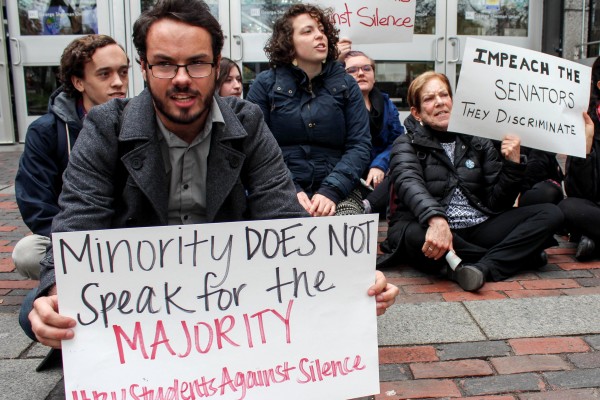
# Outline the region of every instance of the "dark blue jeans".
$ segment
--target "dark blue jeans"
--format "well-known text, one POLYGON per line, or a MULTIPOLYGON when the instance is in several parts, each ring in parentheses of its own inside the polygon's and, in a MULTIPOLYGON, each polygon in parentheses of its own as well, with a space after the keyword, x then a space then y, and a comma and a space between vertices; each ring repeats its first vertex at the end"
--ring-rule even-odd
POLYGON ((21 306, 19 316, 19 323, 21 327, 27 336, 32 340, 37 341, 36 337, 32 330, 31 324, 29 320, 28 316, 33 307, 33 303, 36 298, 37 292, 37 288, 34 288, 27 294, 21 306))

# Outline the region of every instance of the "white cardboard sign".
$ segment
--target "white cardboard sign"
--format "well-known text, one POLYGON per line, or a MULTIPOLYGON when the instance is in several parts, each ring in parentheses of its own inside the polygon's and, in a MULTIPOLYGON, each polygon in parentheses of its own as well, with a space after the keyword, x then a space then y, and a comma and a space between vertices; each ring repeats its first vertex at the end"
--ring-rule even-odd
POLYGON ((343 217, 312 218, 60 233, 52 234, 60 312, 77 320, 74 340, 63 341, 63 358, 66 398, 73 400, 96 399, 183 399, 187 398, 242 399, 341 399, 379 393, 377 327, 374 298, 366 294, 374 279, 378 220, 375 214, 343 217))
POLYGON ((349 37, 354 44, 370 44, 412 42, 416 9, 416 0, 378 0, 366 1, 344 0, 318 0, 317 2, 320 6, 334 8, 333 21, 340 30, 340 37, 349 37))
POLYGON ((501 140, 508 133, 519 135, 522 145, 556 153, 585 157, 585 134, 582 113, 588 109, 591 76, 591 69, 584 65, 560 58, 526 49, 472 38, 467 38, 460 75, 454 99, 448 130, 493 139, 501 140))

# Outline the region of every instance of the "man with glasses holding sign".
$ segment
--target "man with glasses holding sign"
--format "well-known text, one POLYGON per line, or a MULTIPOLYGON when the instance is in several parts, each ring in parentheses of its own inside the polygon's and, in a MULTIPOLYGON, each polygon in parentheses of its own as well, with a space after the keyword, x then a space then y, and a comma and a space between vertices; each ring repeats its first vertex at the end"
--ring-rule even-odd
MULTIPOLYGON (((51 232, 59 232, 119 228, 300 217, 309 216, 299 204, 277 143, 269 131, 257 106, 234 97, 222 98, 214 95, 224 37, 219 23, 210 13, 207 4, 200 0, 161 0, 153 8, 143 13, 134 25, 133 39, 148 89, 129 101, 114 101, 90 111, 64 176, 64 187, 60 202, 61 211, 54 220, 51 232)), ((42 262, 39 295, 29 316, 36 338, 46 346, 61 347, 61 340, 74 338, 75 320, 58 314, 52 250, 42 262)), ((369 295, 376 296, 378 315, 394 302, 399 289, 387 283, 383 275, 378 272, 375 284, 369 290, 369 295)))

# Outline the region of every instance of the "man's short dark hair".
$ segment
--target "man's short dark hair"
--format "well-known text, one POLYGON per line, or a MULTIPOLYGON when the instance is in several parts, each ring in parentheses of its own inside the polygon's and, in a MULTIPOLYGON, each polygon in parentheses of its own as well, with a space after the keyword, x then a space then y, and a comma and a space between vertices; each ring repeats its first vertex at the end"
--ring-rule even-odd
POLYGON ((146 37, 151 25, 158 20, 167 18, 194 26, 204 28, 211 34, 213 55, 215 59, 220 55, 224 41, 223 33, 220 25, 216 18, 211 14, 208 6, 203 0, 159 0, 155 6, 142 13, 134 24, 133 31, 133 43, 136 48, 138 55, 140 61, 147 61, 146 55, 147 49, 146 37))
POLYGON ((110 45, 117 44, 113 38, 107 35, 91 34, 75 39, 65 48, 61 57, 59 78, 63 87, 64 92, 72 98, 80 97, 81 93, 74 87, 71 79, 73 76, 84 79, 84 74, 85 64, 91 61, 94 53, 98 49, 110 45))

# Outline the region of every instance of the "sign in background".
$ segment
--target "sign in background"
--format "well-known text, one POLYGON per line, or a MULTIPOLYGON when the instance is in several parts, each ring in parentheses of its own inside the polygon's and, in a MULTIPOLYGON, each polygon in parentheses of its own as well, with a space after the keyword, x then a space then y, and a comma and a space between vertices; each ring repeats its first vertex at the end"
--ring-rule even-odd
POLYGON ((589 67, 564 59, 509 45, 468 38, 466 45, 448 130, 500 140, 508 133, 519 135, 522 145, 556 153, 585 157, 585 136, 582 112, 587 111, 590 89, 591 71, 589 67))
POLYGON ((53 234, 54 257, 61 313, 77 320, 74 340, 62 341, 66 399, 180 399, 189 398, 242 399, 341 399, 379 393, 378 359, 375 300, 366 294, 374 279, 378 221, 376 215, 279 220, 62 233, 53 234))
POLYGON ((317 2, 320 6, 333 8, 334 12, 333 18, 336 25, 340 30, 340 37, 347 37, 352 40, 353 44, 368 44, 412 42, 416 9, 416 0, 378 0, 370 1, 318 0, 317 2))

